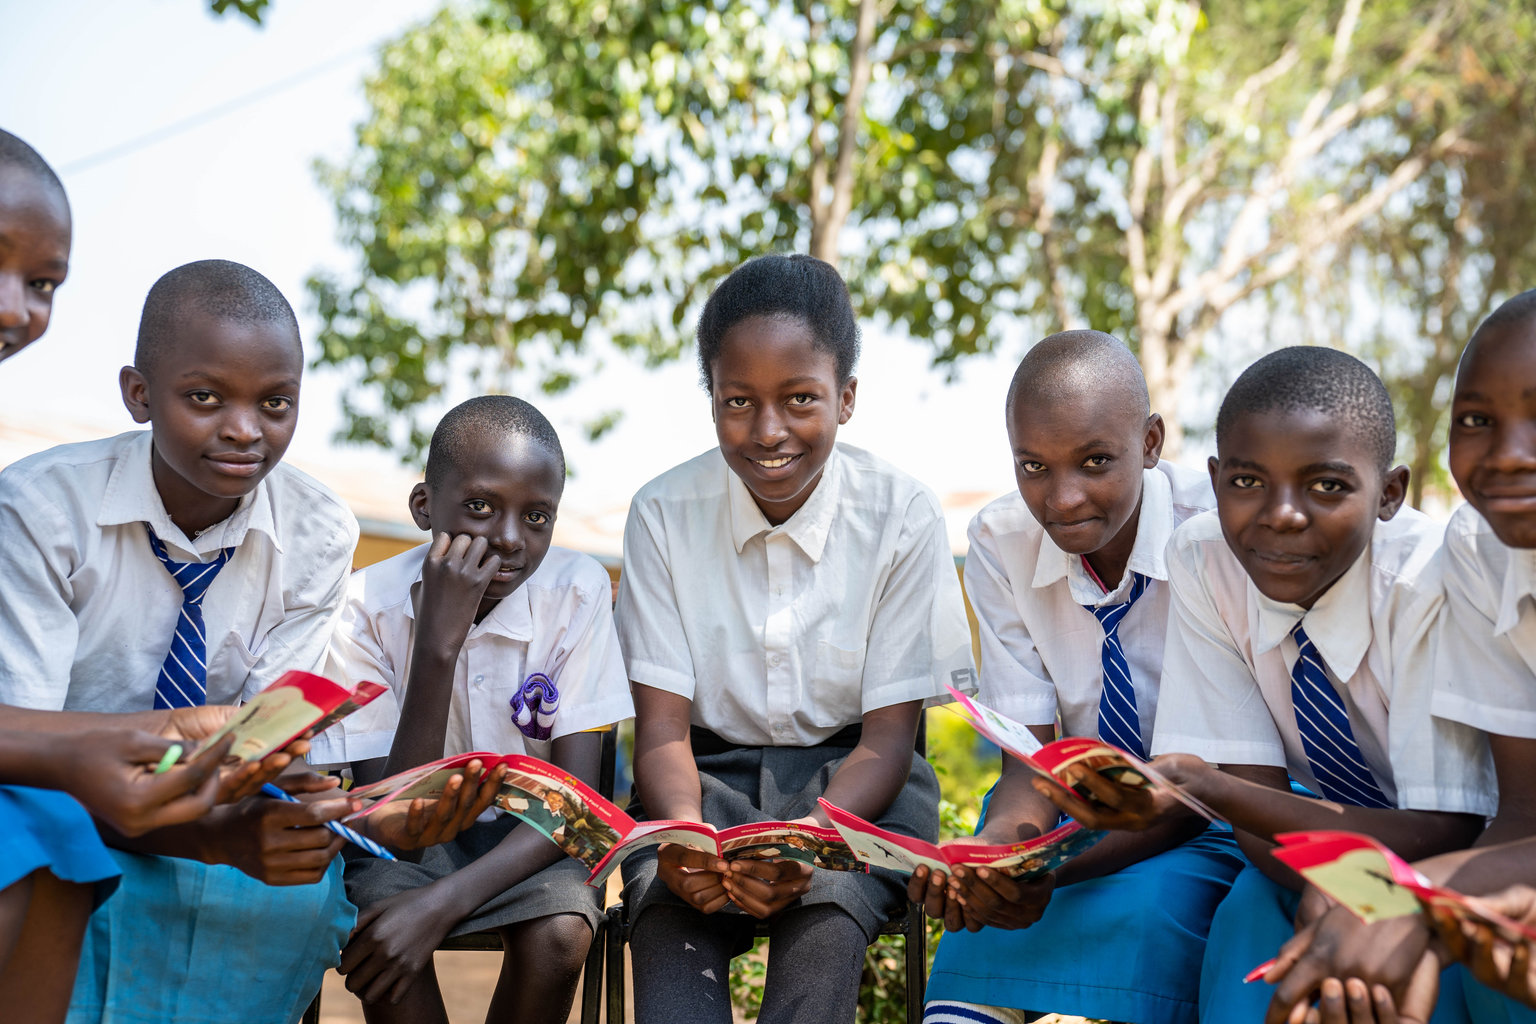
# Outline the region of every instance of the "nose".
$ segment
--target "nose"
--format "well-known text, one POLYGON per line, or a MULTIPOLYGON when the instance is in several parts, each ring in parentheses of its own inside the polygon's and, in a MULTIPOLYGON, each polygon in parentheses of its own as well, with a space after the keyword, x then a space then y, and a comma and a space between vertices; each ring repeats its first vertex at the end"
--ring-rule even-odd
POLYGON ((221 436, 230 443, 244 447, 251 447, 261 440, 262 434, 259 410, 249 408, 237 403, 230 403, 221 421, 221 436))
POLYGON ((1049 510, 1056 513, 1070 513, 1081 507, 1086 502, 1086 493, 1080 482, 1070 472, 1061 474, 1052 474, 1054 478, 1047 494, 1045 503, 1049 510))
POLYGON ((1309 518, 1295 489, 1281 486, 1273 488, 1258 517, 1259 524, 1278 532, 1296 532, 1306 528, 1309 523, 1309 518))
POLYGON ((518 516, 509 514, 502 517, 490 540, 492 547, 500 554, 514 554, 524 550, 525 544, 522 519, 518 516))
POLYGON ((30 321, 30 313, 26 300, 26 287, 21 275, 16 273, 2 273, 0 277, 0 329, 24 328, 30 321))
POLYGON ((753 419, 752 441, 764 448, 773 448, 788 437, 787 424, 782 410, 773 403, 766 403, 758 409, 753 419))
POLYGON ((1536 470, 1536 425, 1522 419, 1501 423, 1483 465, 1488 469, 1500 473, 1530 473, 1536 470))

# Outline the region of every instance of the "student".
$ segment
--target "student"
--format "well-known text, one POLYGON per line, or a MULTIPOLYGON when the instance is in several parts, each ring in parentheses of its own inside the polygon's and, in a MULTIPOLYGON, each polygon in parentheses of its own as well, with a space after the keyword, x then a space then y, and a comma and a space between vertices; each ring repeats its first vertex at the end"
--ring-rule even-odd
MULTIPOLYGON (((0 476, 0 576, 7 584, 0 620, 0 700, 30 708, 105 711, 235 701, 260 689, 289 668, 318 668, 340 603, 356 532, 355 520, 328 490, 280 462, 295 424, 303 359, 293 311, 270 281, 240 264, 203 260, 161 277, 146 300, 133 364, 120 372, 124 404, 152 430, 55 448, 9 466, 0 476), (214 575, 201 594, 183 590, 172 570, 203 561, 214 575)), ((118 893, 92 915, 70 1012, 70 1020, 292 1022, 312 996, 354 918, 332 859, 342 841, 320 826, 349 810, 345 798, 294 804, 253 796, 188 824, 112 840, 124 877, 118 893)), ((329 782, 309 773, 285 776, 284 787, 319 797, 329 782)))
MULTIPOLYGON (((149 772, 175 739, 200 739, 219 726, 232 709, 198 708, 195 715, 167 711, 127 716, 31 711, 0 705, 0 780, 14 784, 0 785, 0 1002, 17 1020, 63 1021, 74 980, 82 937, 92 905, 116 888, 119 869, 96 833, 91 813, 125 836, 194 820, 207 811, 229 783, 230 798, 252 777, 247 773, 219 778, 218 766, 230 744, 224 742, 193 763, 152 776, 149 772)), ((55 293, 67 275, 71 238, 70 210, 62 184, 43 158, 21 139, 0 129, 0 361, 10 357, 46 332, 55 293)), ((271 774, 287 766, 287 753, 280 756, 271 774)))
MULTIPOLYGON (((1451 472, 1467 503, 1455 511, 1446 530, 1443 553, 1446 600, 1435 680, 1433 714, 1487 733, 1498 781, 1498 814, 1471 851, 1443 855, 1416 865, 1436 881, 1470 894, 1495 893, 1513 882, 1535 883, 1536 807, 1528 782, 1536 768, 1536 616, 1529 598, 1536 590, 1536 504, 1536 403, 1536 291, 1527 291, 1505 302, 1477 328, 1462 355, 1452 396, 1449 454, 1451 472)), ((1360 928, 1331 913, 1313 930, 1321 935, 1313 950, 1311 933, 1289 947, 1283 960, 1295 963, 1276 990, 1274 1016, 1297 1000, 1318 975, 1364 968, 1364 976, 1402 994, 1417 958, 1405 955, 1383 962, 1369 954, 1385 945, 1382 927, 1360 928)), ((1536 1021, 1536 1015, 1479 984, 1465 984, 1466 1008, 1474 1021, 1536 1021)), ((1428 926, 1414 918, 1393 928, 1412 927, 1413 936, 1393 935, 1403 948, 1422 952, 1428 939, 1428 926)))
MULTIPOLYGON (((1156 715, 1168 614, 1166 543, 1175 526, 1214 505, 1209 477, 1160 460, 1164 421, 1150 410, 1145 382, 1135 358, 1122 343, 1098 331, 1071 331, 1044 339, 1028 352, 1012 379, 1005 412, 1018 489, 983 509, 970 524, 965 587, 980 627, 982 699, 1029 726, 1043 743, 1054 739, 1058 714, 1065 736, 1097 736, 1145 757, 1156 715)), ((1116 833, 1042 882, 1017 884, 992 872, 958 868, 951 878, 919 868, 908 891, 951 927, 937 951, 925 1019, 929 1021, 1022 1021, 1030 1010, 1150 1024, 1196 1020, 1199 969, 1211 916, 1242 864, 1229 830, 1208 830, 1191 815, 1144 834, 1116 833)), ((1028 769, 1004 756, 1002 777, 989 795, 984 820, 974 842, 1013 844, 1055 828, 1060 812, 1030 786, 1028 769)))
MULTIPOLYGON (((772 255, 745 262, 710 296, 698 325, 699 359, 720 446, 650 481, 634 498, 627 523, 616 619, 636 705, 635 811, 648 818, 704 821, 719 827, 757 820, 821 820, 818 796, 898 832, 937 839, 937 786, 931 767, 912 750, 923 702, 973 684, 968 630, 940 507, 930 491, 885 462, 835 440, 854 408, 858 330, 845 286, 831 265, 804 255, 772 255)), ((755 918, 771 921, 770 953, 761 1016, 763 1023, 853 1020, 865 946, 906 896, 895 875, 819 871, 791 860, 730 863, 674 845, 625 860, 625 900, 632 924, 637 1021, 730 1021, 729 959, 750 946, 755 918)))
MULTIPOLYGON (((381 679, 393 692, 317 738, 311 758, 352 762, 359 778, 395 772, 439 758, 477 750, 533 754, 595 785, 599 768, 600 730, 634 713, 614 630, 608 573, 590 557, 549 544, 566 475, 562 449, 554 429, 540 412, 522 399, 499 395, 471 399, 448 412, 433 433, 424 479, 410 494, 411 515, 432 541, 354 574, 341 625, 333 641, 333 663, 349 683, 381 679), (559 695, 551 723, 520 728, 514 720, 517 695, 538 675, 559 695)), ((503 938, 504 964, 487 1019, 565 1022, 601 910, 601 892, 584 884, 589 870, 536 830, 505 814, 425 851, 417 864, 360 858, 347 863, 347 892, 360 909, 358 927, 343 954, 341 968, 370 1021, 441 1020, 444 1012, 431 955, 447 936, 494 929, 503 938)))
MULTIPOLYGON (((1402 506, 1409 471, 1390 467, 1396 440, 1391 403, 1381 382, 1364 364, 1340 351, 1294 346, 1267 355, 1244 371, 1221 404, 1216 426, 1217 455, 1209 461, 1218 510, 1195 517, 1174 532, 1168 553, 1172 610, 1154 747, 1159 768, 1230 822, 1253 865, 1244 869, 1214 917, 1201 975, 1201 1020, 1259 1020, 1269 1000, 1268 987, 1242 984, 1244 973, 1270 956, 1292 934, 1301 880, 1267 853, 1276 832, 1328 828, 1369 833, 1409 859, 1459 848, 1475 839, 1494 803, 1485 747, 1474 732, 1429 716, 1436 620, 1443 598, 1436 560, 1441 530, 1424 515, 1402 506), (1290 793, 1288 773, 1321 800, 1290 793)), ((1121 826, 1141 814, 1073 804, 1087 824, 1121 826)), ((1108 804, 1121 801, 1123 790, 1086 779, 1108 804)), ((1160 797, 1158 810, 1183 806, 1160 797)), ((1132 825, 1158 820, 1157 810, 1132 825)))

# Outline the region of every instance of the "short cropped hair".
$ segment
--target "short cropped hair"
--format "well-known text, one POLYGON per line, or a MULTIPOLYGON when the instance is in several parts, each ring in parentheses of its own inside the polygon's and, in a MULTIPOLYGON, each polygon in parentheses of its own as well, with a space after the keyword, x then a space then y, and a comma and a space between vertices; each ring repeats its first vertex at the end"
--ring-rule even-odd
POLYGON ((735 269, 708 298, 697 328, 698 354, 702 383, 707 390, 713 389, 713 366, 726 333, 740 322, 755 317, 800 319, 809 328, 815 348, 834 356, 838 385, 846 384, 851 377, 861 348, 859 330, 845 282, 832 265, 807 254, 773 254, 753 258, 735 269))
POLYGON ((1146 381, 1138 361, 1125 344, 1109 334, 1095 330, 1070 330, 1049 336, 1030 348, 1015 371, 1005 401, 1005 414, 1011 414, 1016 402, 1073 398, 1085 388, 1119 387, 1129 401, 1136 403, 1143 417, 1150 415, 1150 403, 1146 381))
POLYGON ((291 331, 296 348, 301 348, 298 323, 291 305, 272 282, 254 269, 236 262, 214 259, 188 263, 165 274, 152 286, 143 307, 134 356, 135 366, 142 374, 151 374, 186 316, 192 313, 199 313, 242 324, 277 324, 291 331))
POLYGON ((1267 354, 1243 371, 1224 398, 1215 423, 1218 451, 1241 417, 1275 411, 1293 412, 1319 411, 1346 424, 1369 445, 1382 472, 1388 470, 1396 451, 1396 427, 1392 403, 1382 380, 1362 361, 1339 350, 1318 346, 1292 346, 1267 354))
POLYGON ((62 182, 49 164, 34 148, 10 132, 0 129, 0 169, 15 168, 36 177, 47 188, 55 192, 68 210, 68 201, 62 182))
POLYGON ((554 456, 564 477, 566 468, 562 447, 555 429, 538 409, 523 399, 507 395, 488 395, 469 399, 447 412, 435 429, 431 438, 424 474, 427 487, 435 490, 450 471, 461 468, 478 441, 488 436, 499 438, 525 438, 541 446, 554 456))
POLYGON ((1517 324, 1536 318, 1536 289, 1529 289, 1514 296, 1507 300, 1494 310, 1478 327, 1473 335, 1473 340, 1484 331, 1517 324))

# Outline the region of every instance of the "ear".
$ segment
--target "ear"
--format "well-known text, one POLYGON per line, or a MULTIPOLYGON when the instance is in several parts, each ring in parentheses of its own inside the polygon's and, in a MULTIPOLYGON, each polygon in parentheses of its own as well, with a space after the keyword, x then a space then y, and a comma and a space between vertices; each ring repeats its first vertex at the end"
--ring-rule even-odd
POLYGON ((1217 485, 1219 462, 1217 456, 1210 456, 1208 459, 1208 470, 1212 485, 1213 491, 1217 489, 1217 485))
POLYGON ((855 405, 857 378, 851 376, 841 388, 838 421, 839 425, 846 424, 852 416, 855 405))
POLYGON ((430 493, 425 483, 421 482, 414 486, 408 498, 408 507, 413 520, 419 529, 430 532, 430 493))
POLYGON ((1387 473, 1384 479, 1378 512, 1378 520, 1387 521, 1393 518, 1404 503, 1410 478, 1410 469, 1404 465, 1399 465, 1387 473))
POLYGON ((132 366, 125 366, 120 369, 119 378, 120 389, 124 405, 136 423, 151 422, 151 413, 147 392, 147 382, 140 371, 132 366))
POLYGON ((1158 463, 1165 438, 1165 424, 1160 414, 1153 413, 1147 418, 1143 443, 1144 459, 1144 468, 1148 469, 1155 468, 1158 463))

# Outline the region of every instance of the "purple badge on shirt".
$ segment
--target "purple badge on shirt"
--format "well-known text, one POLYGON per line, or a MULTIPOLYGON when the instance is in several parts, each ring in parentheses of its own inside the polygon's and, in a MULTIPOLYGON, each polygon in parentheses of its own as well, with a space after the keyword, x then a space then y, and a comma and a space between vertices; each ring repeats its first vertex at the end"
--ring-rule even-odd
POLYGON ((510 701, 513 721, 524 735, 532 739, 545 740, 549 739, 560 698, 556 686, 545 674, 536 672, 529 675, 510 701))

